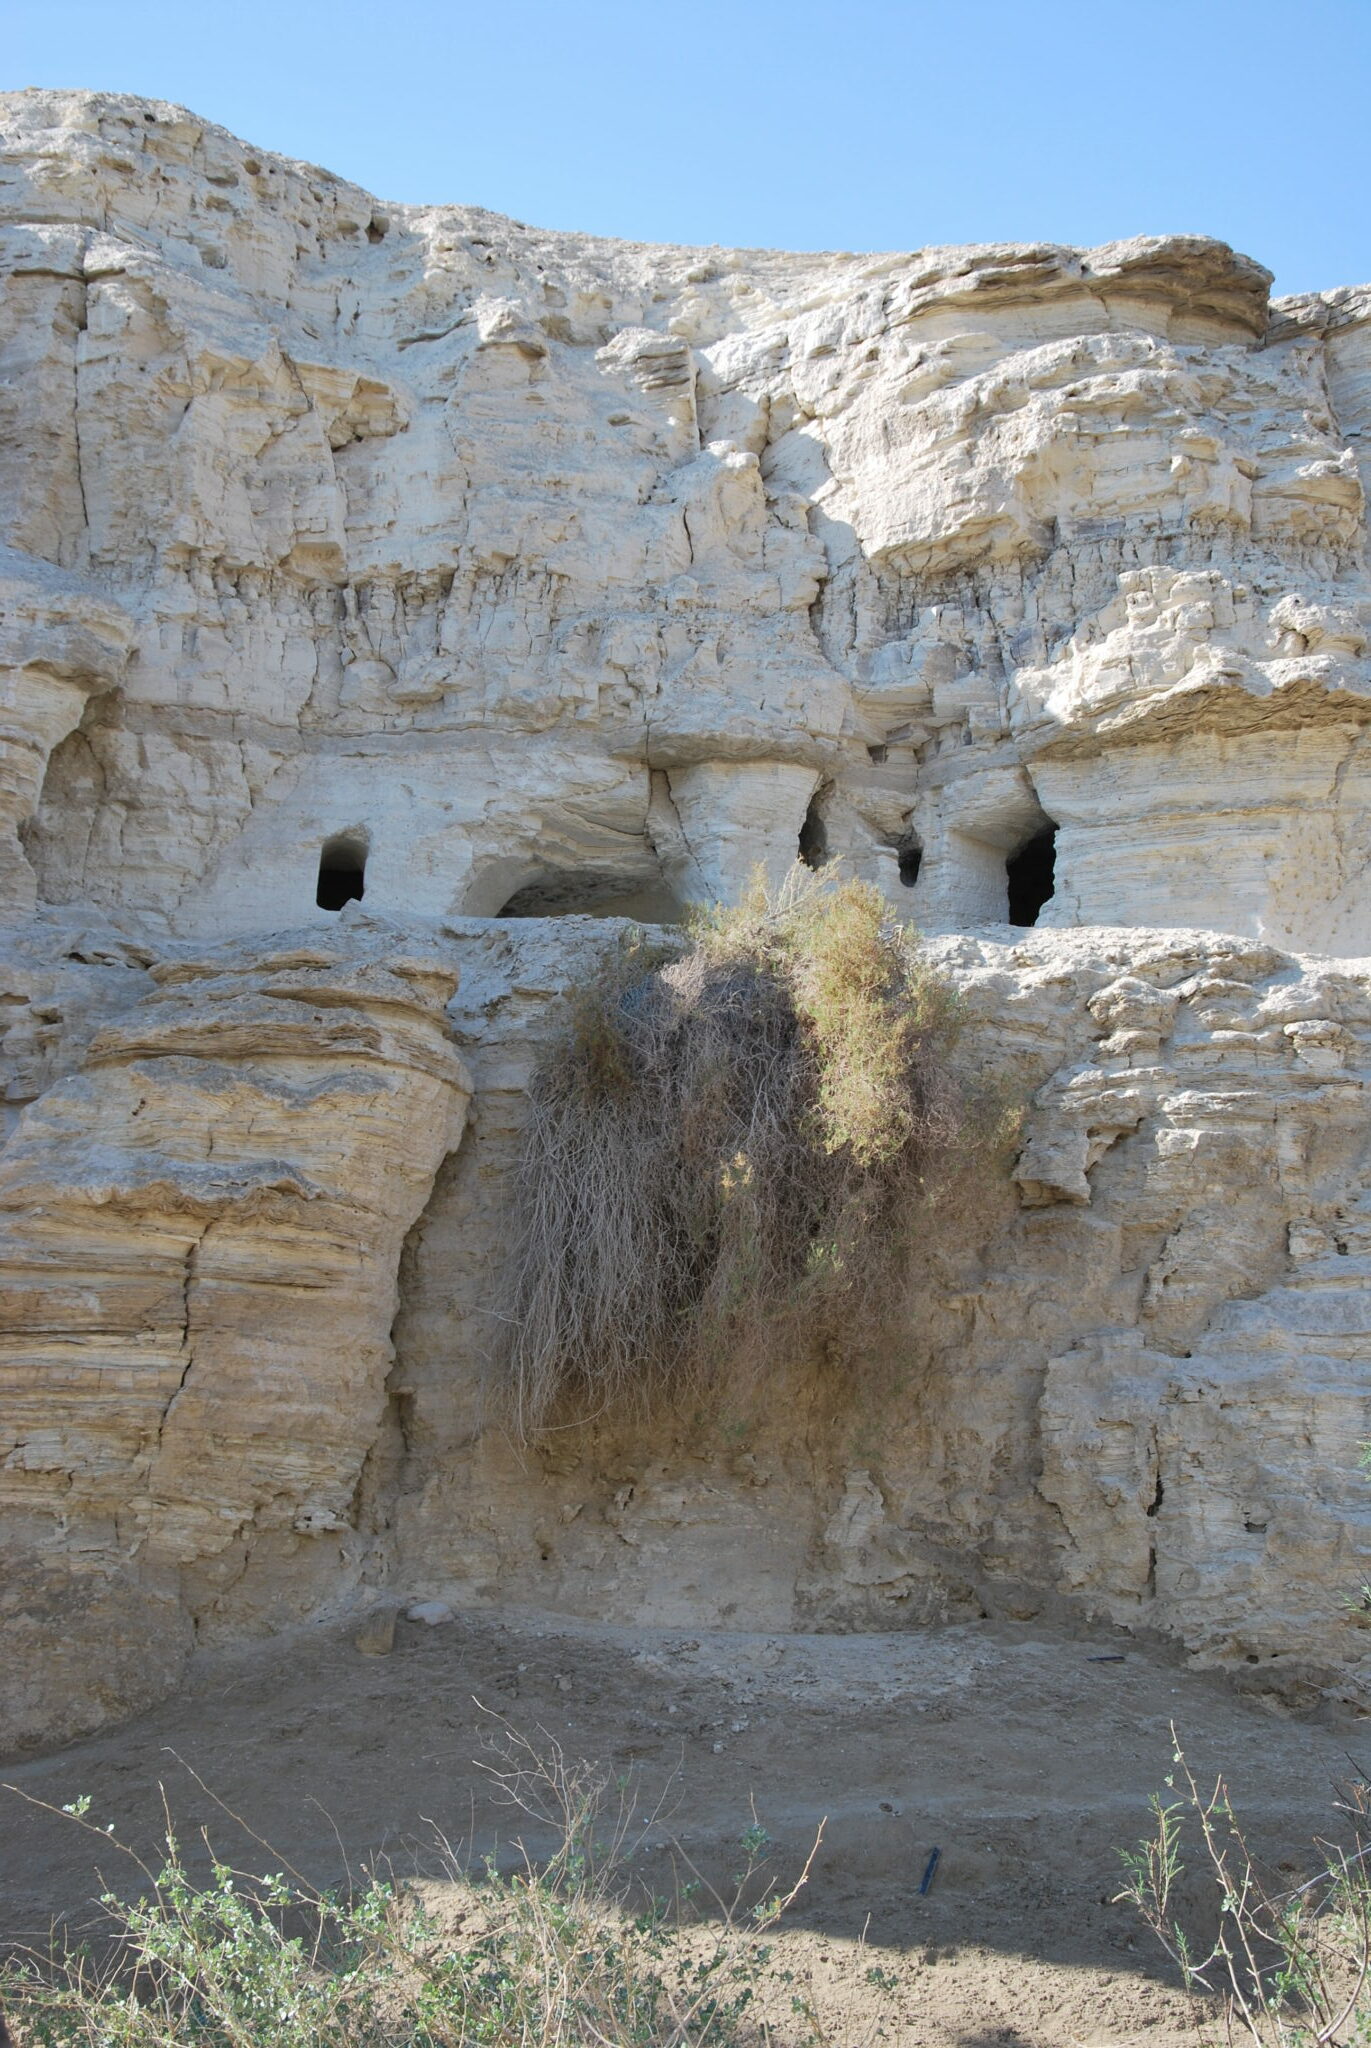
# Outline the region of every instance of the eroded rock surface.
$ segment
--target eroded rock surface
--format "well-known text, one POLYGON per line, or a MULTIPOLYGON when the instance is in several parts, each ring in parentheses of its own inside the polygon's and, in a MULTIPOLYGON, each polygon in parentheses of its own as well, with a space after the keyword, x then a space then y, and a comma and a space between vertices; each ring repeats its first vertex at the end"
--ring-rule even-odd
POLYGON ((153 927, 196 935, 261 928, 264 890, 287 925, 311 919, 321 844, 346 832, 365 850, 368 897, 387 914, 662 906, 735 887, 756 861, 785 866, 811 803, 824 841, 928 926, 956 927, 1006 915, 1005 858, 1050 820, 1060 829, 1054 922, 1210 925, 1338 953, 1371 950, 1365 895, 1368 715, 1363 439, 1371 413, 1371 299, 1351 292, 1269 308, 1260 267, 1203 238, 1152 238, 1092 251, 1013 246, 874 258, 659 249, 544 233, 470 208, 389 208, 320 171, 267 156, 173 108, 91 95, 31 93, 4 103, 6 541, 64 593, 7 613, 5 657, 26 713, 11 798, 45 899, 136 911, 153 927), (29 623, 80 647, 10 646, 29 623))
POLYGON ((549 1002, 619 935, 579 919, 567 928, 456 926, 465 979, 453 1010, 481 1109, 409 1252, 392 1390, 406 1445, 390 1466, 395 1568, 406 1585, 658 1625, 882 1627, 982 1612, 1023 1618, 1068 1597, 1113 1620, 1166 1630, 1199 1656, 1299 1695, 1328 1680, 1360 1698, 1371 1676, 1357 1595, 1371 1563, 1371 1491, 1358 1465, 1371 1367, 1366 1089, 1371 1063, 1371 964, 1302 961, 1220 934, 1114 930, 939 940, 933 950, 961 988, 980 1047, 1031 1100, 1014 1180, 971 1187, 949 1213, 926 1219, 908 1326, 852 1380, 801 1364, 785 1387, 732 1387, 712 1414, 692 1401, 651 1427, 590 1421, 525 1451, 481 1423, 481 1362, 494 1354, 498 1249, 528 1067, 556 1014, 549 1002))
POLYGON ((118 1704, 158 1695, 184 1655, 189 1628, 290 1620, 355 1576, 361 1558, 356 1503, 363 1467, 383 1415, 400 1244, 427 1199, 438 1164, 459 1139, 470 1089, 442 1013, 456 978, 442 956, 360 915, 331 934, 162 959, 151 967, 152 992, 93 1038, 81 1072, 55 1083, 25 1113, 0 1158, 0 1497, 5 1553, 6 1691, 15 1694, 10 1740, 74 1733, 113 1692, 118 1704), (43 1642, 51 1631, 64 1646, 58 1698, 43 1642))
POLYGON ((57 1739, 172 1685, 195 1630, 266 1628, 358 1595, 529 1601, 611 1619, 846 1627, 1064 1600, 1172 1633, 1206 1659, 1360 1696, 1369 1380, 1366 1066, 1371 1045, 1371 603, 1364 490, 1371 456, 1371 288, 1272 303, 1261 266, 1199 236, 857 256, 653 248, 543 232, 469 207, 397 208, 158 103, 40 91, 0 98, 0 1069, 12 1132, 0 1160, 7 1740, 57 1739), (978 1052, 1033 1100, 1015 1170, 930 1227, 907 1335, 844 1386, 811 1367, 714 1415, 591 1425, 530 1449, 505 1438, 487 1384, 523 1083, 567 988, 625 929, 787 866, 841 859, 929 932, 976 1018, 978 1052))

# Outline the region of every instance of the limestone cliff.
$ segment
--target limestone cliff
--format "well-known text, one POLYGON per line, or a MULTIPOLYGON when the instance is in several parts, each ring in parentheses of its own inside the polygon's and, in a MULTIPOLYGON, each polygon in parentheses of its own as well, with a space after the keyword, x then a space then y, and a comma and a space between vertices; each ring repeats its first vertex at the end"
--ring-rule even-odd
POLYGON ((1371 1535, 1356 1447, 1370 1433, 1366 1073, 1371 1054, 1371 601, 1364 488, 1371 451, 1371 289, 1272 303, 1261 266, 1199 236, 857 256, 653 248, 543 232, 472 208, 391 206, 159 103, 47 91, 0 98, 0 1073, 14 1128, 0 1160, 0 1496, 8 1740, 56 1739, 171 1685, 195 1630, 271 1627, 373 1587, 528 1600, 602 1614, 836 1625, 1062 1599, 1173 1632, 1195 1652, 1288 1681, 1365 1691, 1357 1601, 1371 1535), (522 1079, 569 980, 633 918, 661 919, 802 855, 862 874, 928 933, 979 1021, 979 1045, 1034 1098, 1017 1167, 956 1234, 930 1234, 907 1342, 850 1388, 801 1368, 764 1413, 588 1430, 525 1453, 490 1428, 482 1394, 522 1079))
POLYGON ((442 957, 371 919, 355 917, 331 934, 160 960, 145 998, 94 1037, 80 1072, 55 1083, 26 1111, 0 1158, 0 1454, 8 1676, 20 1738, 63 1736, 87 1723, 96 1707, 154 1696, 184 1655, 187 1620, 291 1619, 356 1574, 355 1506, 365 1460, 383 1417, 400 1244, 427 1199, 438 1164, 459 1139, 470 1088, 442 1016, 456 978, 442 957))

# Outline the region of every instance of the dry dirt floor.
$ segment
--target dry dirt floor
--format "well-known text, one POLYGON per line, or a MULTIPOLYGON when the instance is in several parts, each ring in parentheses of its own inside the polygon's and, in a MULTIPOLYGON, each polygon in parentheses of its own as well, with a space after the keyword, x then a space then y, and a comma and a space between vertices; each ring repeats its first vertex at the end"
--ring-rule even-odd
MULTIPOLYGON (((1215 2038, 1207 2017, 1178 1990, 1131 1908, 1111 1902, 1121 1877, 1117 1851, 1144 1831, 1147 1799, 1170 1769, 1173 1720, 1201 1776, 1223 1770, 1264 1854, 1292 1869, 1328 1821, 1333 1785, 1352 1776, 1361 1726, 1325 1711, 1296 1718, 1186 1666, 1174 1652, 1101 1628, 1072 1631, 988 1621, 899 1634, 806 1636, 630 1630, 526 1614, 468 1612, 436 1627, 401 1620, 390 1656, 359 1655, 350 1628, 312 1628, 264 1644, 200 1653, 180 1694, 134 1723, 0 1773, 14 1790, 0 1793, 0 1934, 42 1943, 55 1916, 78 1928, 95 1924, 96 1866, 121 1883, 120 1859, 67 1819, 25 1802, 91 1799, 91 1817, 143 1851, 156 1851, 162 1784, 184 1837, 204 1826, 227 1858, 262 1869, 263 1854, 224 1813, 228 1808, 311 1881, 328 1885, 380 1853, 402 1874, 435 1871, 434 1829, 482 1855, 543 1846, 481 1764, 499 1763, 502 1724, 635 1780, 646 1836, 640 1867, 664 1890, 684 1859, 723 1883, 754 1813, 773 1838, 772 1869, 788 1882, 827 1822, 810 1878, 776 1938, 775 1962, 816 2005, 832 2048, 1150 2043, 1155 2048, 1215 2038), (927 1895, 918 1889, 933 1848, 942 1852, 927 1895)), ((782 2008, 777 2040, 805 2038, 782 2008)))

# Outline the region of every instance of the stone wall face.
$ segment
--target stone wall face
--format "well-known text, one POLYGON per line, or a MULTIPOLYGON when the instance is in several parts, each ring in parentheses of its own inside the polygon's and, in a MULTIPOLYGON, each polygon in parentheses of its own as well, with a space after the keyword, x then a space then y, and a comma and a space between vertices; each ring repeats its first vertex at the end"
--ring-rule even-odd
POLYGON ((397 1583, 482 1600, 514 1599, 602 1618, 720 1626, 888 1626, 985 1611, 1028 1616, 1069 1598, 1119 1622, 1166 1630, 1202 1658, 1296 1694, 1328 1681, 1360 1697, 1371 1674, 1356 1596, 1371 1562, 1371 1493, 1357 1459, 1371 1416, 1371 1240, 1365 1212, 1371 1156, 1364 1092, 1371 1067, 1371 966, 1301 960, 1218 934, 1115 930, 944 940, 932 950, 963 993, 976 1045, 1031 1101, 1013 1180, 973 1189, 951 1213, 925 1220, 905 1333, 846 1380, 799 1363, 786 1387, 728 1387, 711 1413, 692 1401, 652 1422, 589 1423, 522 1450, 482 1422, 483 1364, 499 1354, 494 1285, 528 1069, 556 1020, 555 1000, 619 934, 578 919, 568 928, 470 923, 452 928, 464 971, 453 1014, 480 1106, 409 1250, 392 1387, 406 1436, 387 1499, 397 1583))
POLYGON ((1369 1434, 1363 1207, 1371 938, 1371 603, 1364 490, 1371 457, 1371 289, 1270 304, 1261 267, 1202 237, 837 257, 655 248, 542 232, 472 208, 396 208, 157 103, 43 91, 0 98, 0 1068, 12 1132, 0 1160, 0 1480, 12 1741, 57 1739, 171 1685, 195 1631, 275 1626, 381 1585, 667 1619, 845 1626, 1063 1599, 1172 1631, 1196 1653, 1290 1683, 1364 1687, 1356 1599, 1367 1536, 1356 1447, 1369 1434), (785 871, 801 848, 869 879, 926 932, 978 1018, 978 1047, 1033 1097, 1016 1173, 928 1233, 906 1343, 843 1388, 796 1362, 794 1385, 707 1419, 665 1415, 516 1450, 491 1420, 495 1295, 524 1080, 567 986, 623 929, 785 871), (324 849, 354 864, 362 904, 326 908, 324 849), (1019 855, 1056 836, 1028 910, 1019 855))
POLYGON ((363 1466, 383 1420, 399 1252, 445 1154, 459 1142, 470 1087, 442 1015, 456 978, 442 956, 361 915, 331 934, 220 949, 156 965, 153 992, 93 1038, 81 1071, 56 1083, 26 1110, 0 1159, 0 1542, 10 1627, 3 1688, 10 1742, 75 1733, 126 1686, 138 1700, 174 1675, 193 1624, 201 1631, 292 1620, 358 1576, 366 1546, 357 1519, 363 1466), (56 1697, 43 1645, 52 1630, 69 1650, 56 1697), (84 1671, 69 1653, 84 1632, 91 1634, 84 1671))
POLYGON ((756 862, 784 866, 816 801, 829 845, 929 928, 1004 918, 1003 861, 1044 816, 1062 828, 1055 922, 1208 925, 1315 951, 1364 952, 1366 655, 1364 487, 1369 301, 1355 292, 1269 308, 1259 266, 1200 238, 1141 241, 1089 252, 1017 247, 865 259, 657 249, 542 233, 474 210, 388 208, 323 173, 268 157, 170 107, 42 92, 6 102, 3 540, 13 548, 4 655, 28 750, 4 785, 44 900, 135 913, 150 930, 202 939, 261 929, 264 890, 288 927, 312 921, 319 848, 335 832, 366 836, 368 901, 386 915, 496 914, 523 890, 573 909, 730 891, 756 862), (918 882, 901 886, 899 851, 922 848, 918 882), (23 631, 85 640, 46 655, 23 631))

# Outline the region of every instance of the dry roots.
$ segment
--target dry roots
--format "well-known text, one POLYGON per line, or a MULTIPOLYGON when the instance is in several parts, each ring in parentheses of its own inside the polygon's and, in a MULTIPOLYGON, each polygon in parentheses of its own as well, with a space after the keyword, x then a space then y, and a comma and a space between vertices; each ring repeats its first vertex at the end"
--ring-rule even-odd
POLYGON ((627 1394, 711 1383, 725 1367, 754 1375, 788 1355, 850 1355, 876 1332, 900 1292, 917 1235, 917 1218, 953 1161, 983 1139, 985 1125, 949 1057, 957 1034, 956 1005, 872 888, 797 870, 770 896, 759 878, 741 909, 698 917, 685 956, 654 968, 629 954, 581 996, 568 1035, 535 1076, 520 1176, 508 1316, 511 1390, 519 1426, 535 1429, 568 1392, 597 1412, 627 1394))

